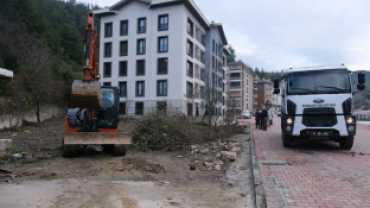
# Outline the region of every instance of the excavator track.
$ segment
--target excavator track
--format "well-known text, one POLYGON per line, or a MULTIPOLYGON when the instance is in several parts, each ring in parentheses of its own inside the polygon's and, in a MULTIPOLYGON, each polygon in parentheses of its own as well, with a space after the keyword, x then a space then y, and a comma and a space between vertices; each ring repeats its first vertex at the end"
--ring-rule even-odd
POLYGON ((125 156, 127 150, 125 145, 114 145, 114 149, 113 154, 115 156, 125 156))
POLYGON ((64 145, 63 148, 63 157, 77 157, 78 153, 78 145, 64 145))

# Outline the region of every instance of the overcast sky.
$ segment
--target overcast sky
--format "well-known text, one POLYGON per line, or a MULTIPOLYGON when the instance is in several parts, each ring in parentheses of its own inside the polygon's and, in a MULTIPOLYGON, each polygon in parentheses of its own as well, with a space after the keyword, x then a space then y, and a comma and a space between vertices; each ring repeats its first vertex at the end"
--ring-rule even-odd
MULTIPOLYGON (((370 70, 370 0, 364 0, 269 0, 194 0, 208 20, 223 24, 226 35, 230 44, 235 48, 237 57, 254 68, 258 67, 270 71, 293 67, 325 65, 345 63, 350 70, 370 70)), ((79 2, 87 2, 97 4, 102 7, 113 5, 120 0, 79 0, 79 2)))

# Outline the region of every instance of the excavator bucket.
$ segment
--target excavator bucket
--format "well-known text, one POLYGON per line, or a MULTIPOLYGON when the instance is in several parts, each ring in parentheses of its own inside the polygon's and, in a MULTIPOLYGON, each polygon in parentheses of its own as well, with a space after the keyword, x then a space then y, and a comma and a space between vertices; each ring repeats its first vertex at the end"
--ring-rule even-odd
POLYGON ((80 80, 75 80, 72 85, 71 96, 71 107, 74 108, 79 108, 98 109, 102 108, 101 95, 101 86, 100 82, 96 81, 87 82, 83 82, 80 80))
POLYGON ((64 141, 64 145, 107 145, 111 144, 118 145, 127 145, 131 144, 131 138, 130 133, 125 133, 121 132, 113 133, 91 132, 65 132, 64 141))

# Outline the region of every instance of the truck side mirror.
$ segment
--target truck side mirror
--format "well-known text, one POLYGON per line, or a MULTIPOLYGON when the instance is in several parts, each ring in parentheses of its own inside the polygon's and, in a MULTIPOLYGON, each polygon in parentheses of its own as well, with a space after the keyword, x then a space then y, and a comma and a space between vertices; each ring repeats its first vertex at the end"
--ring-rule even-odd
POLYGON ((363 73, 358 73, 358 83, 361 84, 365 84, 365 74, 363 73))
POLYGON ((274 94, 280 94, 280 89, 278 88, 279 89, 274 89, 273 95, 274 94))
POLYGON ((275 81, 274 79, 274 87, 275 89, 280 88, 280 80, 276 79, 275 81))

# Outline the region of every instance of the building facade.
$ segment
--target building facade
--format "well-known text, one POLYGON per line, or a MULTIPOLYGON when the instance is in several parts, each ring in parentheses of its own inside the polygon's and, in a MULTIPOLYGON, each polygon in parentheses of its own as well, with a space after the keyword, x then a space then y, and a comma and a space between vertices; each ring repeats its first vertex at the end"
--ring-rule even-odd
POLYGON ((264 80, 259 80, 257 84, 257 90, 258 94, 257 101, 257 108, 259 109, 263 109, 261 108, 265 107, 269 109, 272 105, 273 91, 273 83, 267 80, 262 79, 264 80))
POLYGON ((208 102, 212 102, 212 105, 215 105, 215 112, 219 115, 224 115, 224 74, 226 69, 227 63, 228 49, 224 50, 226 45, 229 45, 225 35, 222 24, 216 23, 212 21, 210 25, 210 29, 206 33, 204 40, 205 45, 206 49, 205 56, 205 76, 206 85, 204 89, 206 94, 210 94, 212 96, 205 97, 206 105, 208 102))
POLYGON ((99 66, 102 85, 118 86, 120 90, 121 114, 145 114, 160 104, 167 108, 172 107, 189 115, 195 115, 196 107, 204 107, 204 100, 201 93, 195 93, 205 86, 205 80, 207 57, 206 52, 207 42, 206 33, 213 30, 210 24, 192 0, 180 1, 123 0, 112 6, 103 10, 95 11, 96 16, 100 18, 101 23, 100 40, 100 61, 99 66))
POLYGON ((242 62, 234 62, 228 64, 229 70, 229 85, 228 89, 229 97, 229 105, 228 110, 231 111, 235 109, 242 111, 249 110, 249 112, 254 112, 255 91, 258 90, 254 86, 254 74, 249 67, 242 62))

